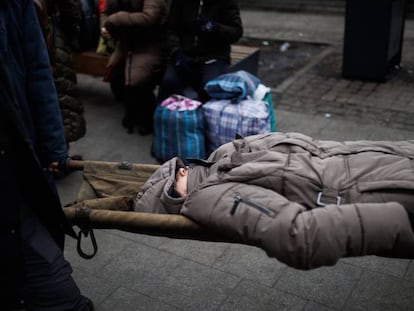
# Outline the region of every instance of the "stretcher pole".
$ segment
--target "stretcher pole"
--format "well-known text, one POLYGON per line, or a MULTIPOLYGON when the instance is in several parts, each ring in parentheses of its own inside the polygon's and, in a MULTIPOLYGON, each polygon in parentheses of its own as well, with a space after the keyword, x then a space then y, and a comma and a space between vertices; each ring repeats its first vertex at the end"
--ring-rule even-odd
POLYGON ((139 212, 106 210, 97 210, 88 208, 76 207, 65 207, 64 212, 68 220, 74 225, 87 226, 98 229, 118 229, 124 231, 155 236, 159 236, 182 239, 187 239, 218 242, 222 242, 241 243, 241 241, 217 235, 186 217, 181 215, 143 213, 139 212))

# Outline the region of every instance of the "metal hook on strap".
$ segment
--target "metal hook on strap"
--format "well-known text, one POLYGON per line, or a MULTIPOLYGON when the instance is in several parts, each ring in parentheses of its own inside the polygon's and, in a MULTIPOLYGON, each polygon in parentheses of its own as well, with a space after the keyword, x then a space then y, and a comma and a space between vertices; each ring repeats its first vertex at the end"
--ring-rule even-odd
POLYGON ((96 255, 97 251, 97 244, 93 230, 94 229, 88 228, 81 228, 78 234, 77 239, 77 249, 78 253, 82 258, 86 259, 90 259, 94 257, 96 255), (86 238, 90 234, 91 241, 93 249, 93 252, 90 254, 85 253, 82 249, 81 245, 82 235, 86 238))

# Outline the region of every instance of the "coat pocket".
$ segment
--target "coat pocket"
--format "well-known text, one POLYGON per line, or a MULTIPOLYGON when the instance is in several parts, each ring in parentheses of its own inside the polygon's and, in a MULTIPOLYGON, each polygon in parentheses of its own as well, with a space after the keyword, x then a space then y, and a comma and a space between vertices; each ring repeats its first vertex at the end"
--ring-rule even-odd
POLYGON ((397 202, 405 206, 409 207, 414 205, 414 181, 410 180, 383 180, 381 181, 357 182, 357 189, 362 197, 361 196, 361 200, 365 202, 397 202))
POLYGON ((359 192, 383 191, 401 190, 403 191, 410 190, 414 191, 414 181, 406 180, 383 180, 379 181, 375 181, 361 182, 362 181, 357 182, 357 188, 359 192))
POLYGON ((265 206, 245 197, 243 197, 239 194, 236 194, 234 198, 234 202, 231 210, 230 212, 232 216, 236 213, 237 209, 243 208, 243 206, 254 209, 260 213, 272 218, 276 217, 276 213, 272 210, 265 206))

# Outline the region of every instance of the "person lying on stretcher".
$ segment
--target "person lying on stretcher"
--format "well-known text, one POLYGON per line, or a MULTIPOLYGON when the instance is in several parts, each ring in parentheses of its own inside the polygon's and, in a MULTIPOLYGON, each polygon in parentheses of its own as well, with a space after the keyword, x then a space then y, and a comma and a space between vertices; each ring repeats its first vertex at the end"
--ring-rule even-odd
POLYGON ((190 160, 187 167, 178 157, 166 162, 150 177, 137 194, 134 204, 135 211, 177 214, 181 214, 210 229, 230 237, 240 238, 248 244, 254 244, 264 249, 270 257, 274 257, 290 266, 301 269, 308 269, 334 264, 342 257, 370 255, 405 258, 414 258, 413 212, 414 208, 414 141, 357 141, 341 142, 315 140, 299 133, 271 133, 237 139, 220 147, 206 160, 190 160))

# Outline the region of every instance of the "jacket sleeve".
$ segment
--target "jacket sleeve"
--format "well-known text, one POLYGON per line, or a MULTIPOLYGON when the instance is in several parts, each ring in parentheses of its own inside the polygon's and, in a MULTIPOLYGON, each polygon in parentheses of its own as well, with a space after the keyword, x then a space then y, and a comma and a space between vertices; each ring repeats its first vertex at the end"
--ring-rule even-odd
POLYGON ((230 237, 250 245, 258 246, 265 250, 267 254, 292 267, 300 269, 312 269, 317 267, 334 265, 340 258, 353 256, 376 255, 390 257, 414 258, 414 236, 405 209, 400 204, 392 202, 386 203, 367 203, 363 204, 331 205, 325 207, 308 210, 300 204, 290 201, 273 191, 256 186, 237 183, 227 183, 205 186, 192 192, 186 201, 182 209, 182 214, 205 226, 230 237))
MULTIPOLYGON (((123 29, 129 28, 128 29, 136 27, 142 30, 144 29, 153 27, 155 25, 160 25, 165 22, 167 8, 166 4, 164 0, 145 0, 141 12, 132 12, 120 11, 112 14, 108 16, 105 20, 104 25, 110 33, 116 36, 123 29)), ((111 11, 109 7, 105 11, 105 16, 111 11)))
POLYGON ((43 37, 34 6, 33 1, 27 1, 24 11, 23 23, 23 58, 25 62, 27 76, 26 81, 27 95, 35 130, 36 144, 39 149, 39 155, 44 164, 65 159, 67 156, 67 147, 64 134, 63 123, 57 93, 53 78, 47 50, 43 37))
POLYGON ((227 1, 228 5, 226 11, 226 19, 222 21, 217 21, 217 29, 210 35, 214 37, 214 39, 220 42, 227 44, 232 44, 236 42, 241 38, 243 34, 243 30, 242 21, 240 15, 240 11, 238 5, 236 1, 227 1))
POLYGON ((180 48, 180 38, 179 34, 180 30, 176 27, 181 24, 178 21, 180 20, 183 9, 180 5, 181 5, 181 1, 176 0, 172 1, 169 10, 169 14, 168 14, 166 31, 167 35, 167 46, 168 50, 172 53, 176 51, 176 50, 180 48))

